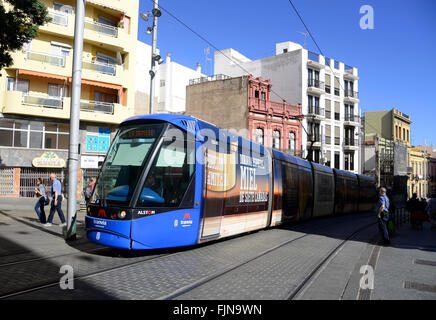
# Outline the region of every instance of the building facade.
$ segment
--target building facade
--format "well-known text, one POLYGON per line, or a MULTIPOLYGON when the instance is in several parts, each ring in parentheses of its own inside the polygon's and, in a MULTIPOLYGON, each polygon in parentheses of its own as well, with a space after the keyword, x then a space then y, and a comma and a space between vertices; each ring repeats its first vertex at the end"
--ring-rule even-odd
POLYGON ((429 157, 426 151, 422 150, 418 147, 411 147, 408 149, 409 159, 409 164, 412 169, 409 176, 408 185, 408 193, 410 197, 415 193, 416 193, 419 199, 428 198, 429 188, 429 178, 428 163, 429 157))
POLYGON ((360 119, 358 89, 358 70, 343 63, 308 51, 298 44, 290 42, 276 43, 276 55, 271 57, 252 61, 233 49, 227 49, 220 52, 215 52, 215 73, 219 73, 234 77, 249 73, 256 77, 269 78, 273 86, 272 99, 280 101, 284 100, 288 103, 296 105, 300 103, 304 117, 302 124, 309 134, 302 134, 302 146, 305 157, 309 151, 313 160, 331 167, 358 173, 360 169, 360 139, 360 119))
POLYGON ((186 90, 186 114, 210 122, 217 126, 234 132, 244 137, 255 141, 267 147, 271 147, 296 156, 301 156, 302 138, 302 125, 296 118, 301 116, 301 106, 291 105, 284 102, 277 102, 271 101, 271 91, 272 85, 270 80, 264 80, 259 77, 255 78, 250 75, 232 78, 221 75, 192 79, 186 90))
MULTIPOLYGON (((48 178, 49 171, 58 173, 64 185, 64 193, 67 189, 67 163, 69 143, 69 130, 75 14, 75 0, 50 1, 44 0, 52 19, 50 23, 40 27, 38 36, 20 50, 13 53, 13 66, 1 70, 0 85, 0 173, 1 179, 0 194, 10 196, 32 196, 37 177, 48 178)), ((116 0, 98 1, 86 1, 85 12, 81 94, 80 107, 80 141, 79 150, 81 161, 78 174, 79 182, 77 190, 79 198, 86 180, 95 175, 108 148, 119 123, 134 114, 135 86, 135 70, 139 0, 122 2, 116 0)))

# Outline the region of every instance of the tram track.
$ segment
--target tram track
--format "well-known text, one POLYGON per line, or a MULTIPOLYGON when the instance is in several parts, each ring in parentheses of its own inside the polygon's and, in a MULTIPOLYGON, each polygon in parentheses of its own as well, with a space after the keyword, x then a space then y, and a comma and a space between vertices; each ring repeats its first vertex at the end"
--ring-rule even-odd
MULTIPOLYGON (((306 231, 305 234, 295 235, 292 239, 288 239, 243 260, 233 264, 212 274, 203 277, 185 286, 176 289, 170 292, 155 298, 158 300, 169 300, 174 299, 209 283, 219 278, 277 250, 285 246, 308 237, 312 234, 306 231)), ((344 246, 349 241, 362 231, 374 225, 376 223, 368 223, 354 231, 328 251, 327 255, 323 255, 322 260, 314 266, 304 278, 299 283, 295 289, 285 295, 286 299, 292 300, 296 298, 306 287, 310 286, 311 281, 317 274, 344 246)), ((168 257, 183 254, 185 250, 175 252, 165 253, 152 256, 148 256, 143 259, 137 260, 114 267, 109 267, 95 271, 84 273, 73 277, 74 281, 86 280, 86 279, 99 276, 109 272, 117 272, 120 270, 140 265, 144 263, 159 259, 164 259, 168 257)), ((0 295, 0 299, 8 299, 45 289, 52 287, 59 286, 59 276, 53 277, 49 280, 14 291, 4 293, 0 295)), ((76 253, 59 255, 48 257, 43 257, 21 262, 25 263, 58 257, 75 255, 81 253, 89 253, 82 251, 76 253)), ((8 265, 13 266, 13 263, 8 265)))
MULTIPOLYGON (((72 280, 77 281, 84 280, 88 278, 104 274, 108 272, 118 271, 129 267, 149 261, 170 256, 176 255, 182 252, 174 252, 176 253, 171 253, 154 256, 139 260, 128 263, 115 267, 109 267, 102 270, 91 272, 77 276, 73 277, 72 280)), ((15 291, 5 293, 0 296, 0 300, 8 299, 29 293, 34 292, 55 286, 59 286, 60 282, 59 278, 55 279, 46 281, 33 286, 31 286, 15 291)))
MULTIPOLYGON (((170 300, 176 298, 185 294, 233 271, 248 264, 253 261, 262 257, 289 244, 305 238, 311 234, 304 234, 304 235, 291 239, 289 239, 279 244, 243 261, 239 262, 213 274, 202 278, 189 285, 178 289, 168 294, 159 297, 155 300, 170 300)), ((292 300, 308 285, 310 281, 323 266, 344 246, 346 242, 350 240, 360 232, 376 224, 377 223, 369 223, 355 231, 344 239, 327 254, 309 273, 294 290, 287 294, 286 300, 292 300)))

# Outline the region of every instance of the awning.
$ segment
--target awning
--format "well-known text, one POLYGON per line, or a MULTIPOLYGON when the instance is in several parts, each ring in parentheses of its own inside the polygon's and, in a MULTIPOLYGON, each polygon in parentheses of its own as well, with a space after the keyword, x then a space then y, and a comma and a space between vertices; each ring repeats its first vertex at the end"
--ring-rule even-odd
MULTIPOLYGON (((104 82, 82 79, 81 82, 82 84, 101 87, 106 88, 117 90, 119 91, 122 90, 122 86, 120 85, 113 84, 104 82)), ((72 79, 73 78, 69 78, 70 83, 72 79)))
POLYGON ((43 77, 52 79, 56 79, 60 80, 67 81, 69 77, 55 74, 45 73, 36 71, 32 71, 23 69, 18 69, 18 75, 26 75, 30 76, 43 77))
POLYGON ((111 6, 98 1, 90 0, 86 0, 87 3, 91 3, 102 7, 105 8, 113 10, 121 13, 126 14, 126 13, 127 12, 122 9, 111 6))

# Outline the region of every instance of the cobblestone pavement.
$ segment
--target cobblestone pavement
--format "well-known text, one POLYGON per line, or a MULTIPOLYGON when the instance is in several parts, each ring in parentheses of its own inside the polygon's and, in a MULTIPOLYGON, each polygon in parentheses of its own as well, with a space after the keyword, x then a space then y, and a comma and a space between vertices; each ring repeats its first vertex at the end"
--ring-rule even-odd
POLYGON ((6 206, 0 201, 0 298, 13 299, 196 299, 224 300, 235 299, 257 300, 270 299, 279 300, 286 299, 297 288, 301 289, 294 299, 353 299, 365 297, 371 299, 435 299, 436 267, 432 262, 436 262, 436 230, 430 230, 425 225, 423 230, 411 230, 409 226, 403 226, 394 238, 390 247, 377 246, 378 232, 375 224, 361 230, 350 239, 344 242, 356 230, 375 222, 373 214, 360 214, 315 220, 284 227, 263 230, 225 240, 187 248, 132 253, 100 247, 87 242, 84 236, 84 213, 78 215, 78 241, 66 243, 57 224, 47 230, 37 222, 35 213, 25 208, 25 204, 6 206), (374 264, 374 289, 367 294, 359 286, 362 275, 360 271, 361 265, 374 264), (66 265, 71 266, 74 273, 74 290, 62 290, 59 284, 61 277, 60 268, 66 265), (301 287, 309 275, 310 279, 301 287), (330 256, 333 249, 338 249, 330 256), (316 266, 321 266, 315 273, 316 266))

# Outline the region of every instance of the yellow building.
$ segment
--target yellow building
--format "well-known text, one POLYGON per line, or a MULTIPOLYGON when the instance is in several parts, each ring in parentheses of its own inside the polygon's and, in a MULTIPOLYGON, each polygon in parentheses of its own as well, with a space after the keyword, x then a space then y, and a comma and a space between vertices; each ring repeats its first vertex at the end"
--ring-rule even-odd
POLYGON ((428 174, 429 176, 428 167, 428 156, 425 151, 421 150, 417 147, 409 147, 408 149, 409 167, 411 167, 411 174, 409 174, 408 187, 409 198, 415 193, 417 193, 418 198, 427 198, 429 190, 428 185, 428 174))
MULTIPOLYGON (((32 163, 33 159, 41 157, 48 151, 63 159, 67 159, 68 150, 69 132, 75 13, 75 0, 41 0, 47 7, 52 21, 40 27, 38 36, 20 50, 13 53, 13 66, 1 70, 0 85, 0 166, 0 180, 6 176, 14 176, 13 194, 24 196, 31 194, 33 177, 40 173, 44 178, 49 170, 54 171, 54 168, 37 168, 32 163)), ((134 114, 135 86, 135 70, 139 0, 86 0, 85 16, 80 113, 80 150, 83 170, 95 175, 99 162, 105 154, 116 129, 116 125, 134 114)), ((56 168, 57 172, 65 179, 66 168, 56 168)), ((8 194, 12 190, 3 190, 0 185, 0 194, 8 194)))

